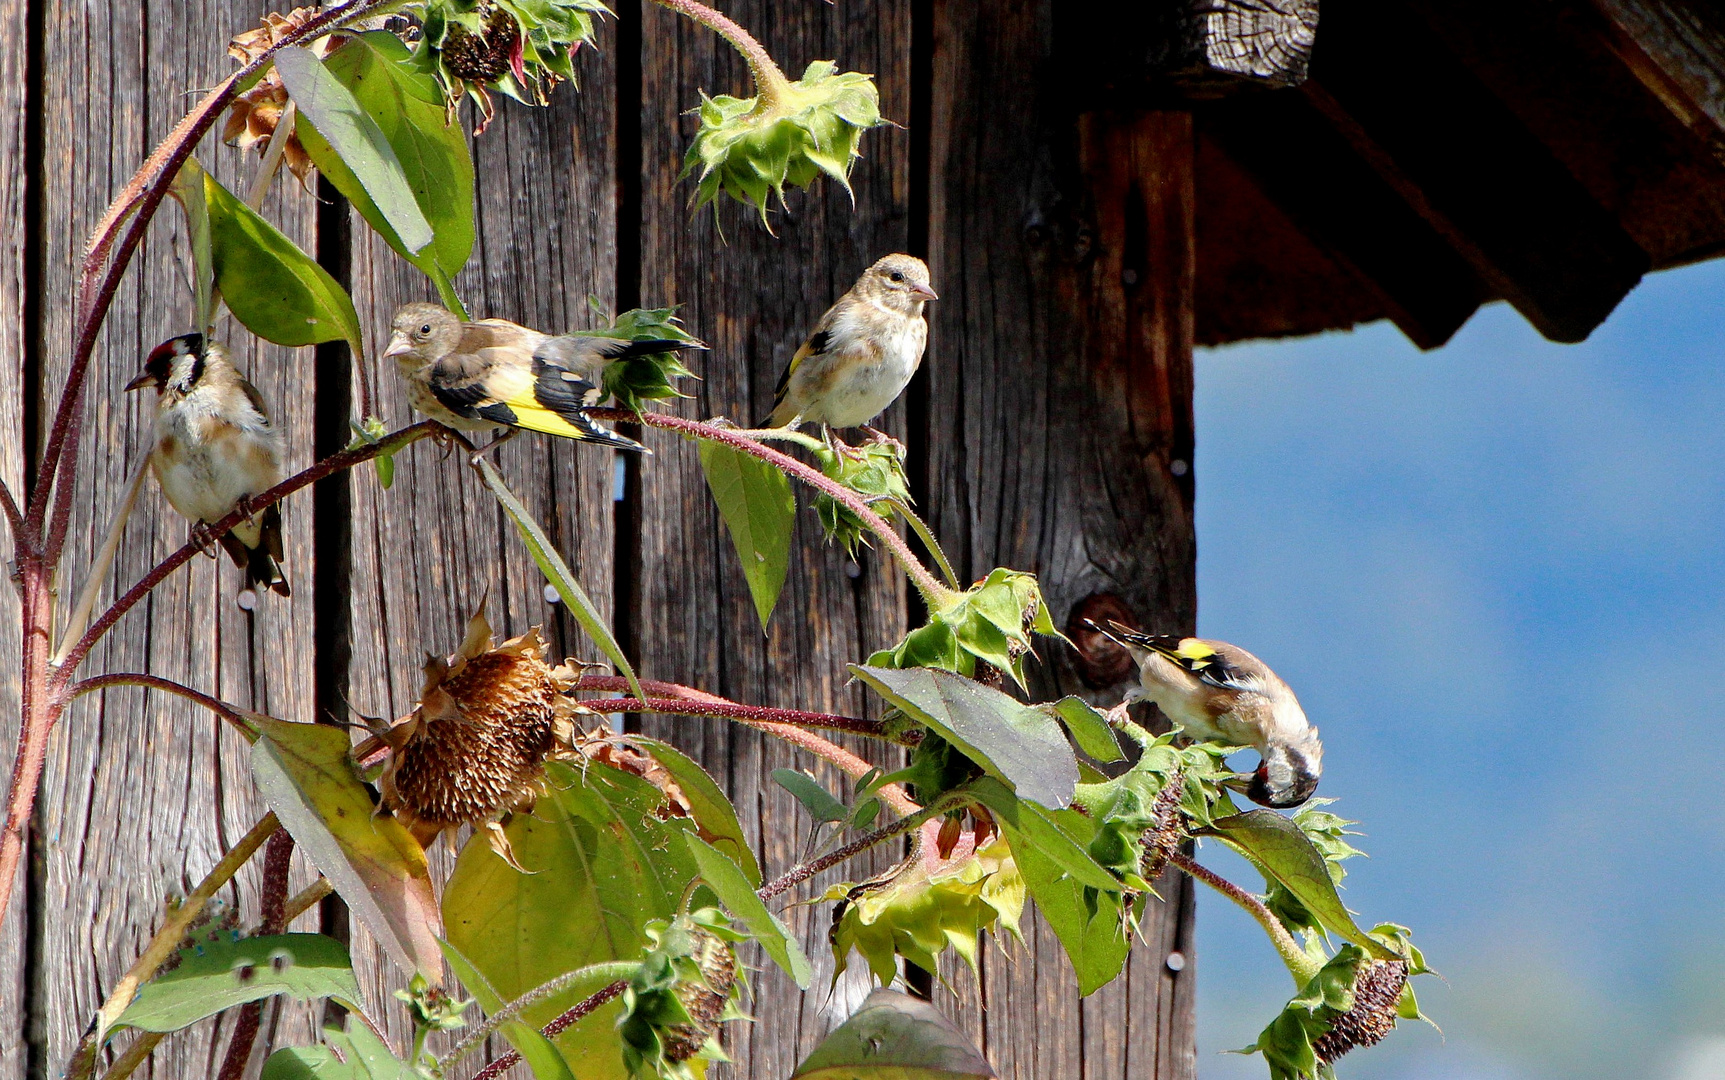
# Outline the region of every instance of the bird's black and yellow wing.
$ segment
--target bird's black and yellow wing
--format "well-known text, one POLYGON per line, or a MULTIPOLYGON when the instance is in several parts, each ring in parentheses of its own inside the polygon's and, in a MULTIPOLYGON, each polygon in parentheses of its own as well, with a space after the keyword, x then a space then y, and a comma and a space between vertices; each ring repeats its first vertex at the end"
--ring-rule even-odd
POLYGON ((1107 628, 1092 625, 1117 643, 1157 653, 1196 676, 1204 682, 1221 689, 1237 691, 1258 691, 1262 689, 1261 681, 1253 674, 1232 663, 1225 655, 1203 640, 1191 637, 1146 634, 1111 619, 1107 628))

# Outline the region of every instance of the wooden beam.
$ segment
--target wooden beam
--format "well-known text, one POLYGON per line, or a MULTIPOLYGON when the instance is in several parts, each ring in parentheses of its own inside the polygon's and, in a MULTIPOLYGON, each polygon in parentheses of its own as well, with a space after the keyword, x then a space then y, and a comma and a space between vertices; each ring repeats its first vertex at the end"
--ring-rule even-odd
POLYGON ((1507 299, 1549 339, 1582 341, 1649 269, 1650 258, 1538 139, 1401 4, 1375 0, 1326 0, 1324 36, 1314 56, 1311 80, 1301 89, 1361 156, 1470 263, 1492 290, 1507 299))
POLYGON ((1725 162, 1725 17, 1716 4, 1683 0, 1592 0, 1591 6, 1605 19, 1607 43, 1625 65, 1683 125, 1705 141, 1720 160, 1725 162))
POLYGON ((1207 105, 1200 114, 1200 126, 1299 230, 1357 274, 1365 289, 1377 292, 1376 316, 1387 315, 1418 347, 1431 349, 1444 343, 1492 293, 1465 258, 1372 167, 1303 95, 1273 94, 1207 105))
MULTIPOLYGON (((1211 98, 1246 89, 1296 86, 1305 80, 1318 24, 1318 0, 1187 0, 1149 4, 1127 0, 1069 5, 1059 12, 1058 34, 1064 67, 1080 89, 1090 87, 1116 95, 1146 88, 1189 98, 1211 98)), ((1109 107, 1121 107, 1117 95, 1109 107)))

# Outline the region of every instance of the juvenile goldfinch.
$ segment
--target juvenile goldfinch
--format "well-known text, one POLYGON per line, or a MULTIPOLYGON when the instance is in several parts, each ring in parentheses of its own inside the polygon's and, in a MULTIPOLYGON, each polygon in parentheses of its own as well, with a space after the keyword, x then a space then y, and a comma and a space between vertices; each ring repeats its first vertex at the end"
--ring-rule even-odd
POLYGON ((412 303, 396 311, 386 355, 394 358, 407 385, 409 401, 416 410, 447 426, 461 431, 494 432, 501 428, 524 429, 641 452, 645 447, 596 423, 582 410, 596 406, 603 397, 602 372, 610 361, 705 346, 696 342, 664 340, 635 341, 581 334, 552 337, 500 318, 464 323, 446 309, 430 303, 412 303))
POLYGON ((1251 653, 1228 643, 1185 637, 1143 634, 1111 620, 1108 628, 1088 624, 1128 650, 1139 665, 1141 686, 1128 693, 1128 700, 1154 701, 1168 718, 1197 739, 1237 746, 1249 746, 1260 752, 1261 762, 1245 792, 1253 801, 1275 808, 1294 807, 1310 799, 1320 780, 1323 752, 1317 729, 1311 726, 1290 687, 1266 665, 1251 653))
POLYGON ((825 313, 806 342, 797 350, 776 386, 773 412, 756 427, 773 429, 807 421, 831 428, 857 427, 868 423, 894 402, 917 371, 923 356, 928 330, 923 313, 925 303, 939 298, 929 284, 929 270, 922 260, 902 253, 883 256, 825 313))
MULTIPOLYGON (((194 523, 194 538, 207 535, 204 529, 282 481, 282 435, 273 425, 259 391, 232 365, 223 346, 193 332, 164 342, 149 353, 142 372, 126 386, 126 392, 153 386, 158 394, 155 424, 156 440, 148 460, 164 495, 173 508, 194 523)), ((280 566, 283 548, 279 507, 271 504, 220 537, 220 543, 246 575, 246 590, 261 585, 286 597, 291 591, 280 566)))

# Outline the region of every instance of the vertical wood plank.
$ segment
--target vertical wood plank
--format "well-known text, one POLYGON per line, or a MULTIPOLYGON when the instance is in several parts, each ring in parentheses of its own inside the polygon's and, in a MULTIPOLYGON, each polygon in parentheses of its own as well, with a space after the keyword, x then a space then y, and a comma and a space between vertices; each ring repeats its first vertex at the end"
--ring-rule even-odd
MULTIPOLYGON (((710 210, 689 217, 690 184, 676 180, 694 126, 694 90, 748 94, 744 63, 707 30, 655 8, 647 11, 643 39, 641 300, 645 304, 680 303, 689 328, 713 346, 698 362, 703 381, 676 411, 689 416, 723 415, 747 424, 766 412, 779 373, 820 315, 875 258, 908 244, 910 139, 905 131, 890 127, 867 133, 853 180, 856 203, 833 183, 788 196, 789 210, 771 215, 777 238, 767 234, 751 212, 722 201, 717 228, 710 210)), ((713 508, 692 445, 648 435, 657 454, 642 466, 636 617, 643 675, 690 684, 737 700, 864 715, 874 710, 859 687, 847 686, 846 665, 901 637, 905 627, 905 586, 882 554, 865 550, 856 562, 824 544, 811 511, 800 509, 789 577, 769 633, 762 634, 730 541, 713 508)), ((841 69, 875 72, 885 115, 902 123, 910 117, 910 2, 785 7, 756 1, 725 6, 727 13, 752 31, 794 79, 814 59, 836 59, 841 69)), ((725 724, 647 718, 643 728, 694 753, 732 795, 770 876, 798 860, 807 817, 770 779, 772 769, 816 764, 753 732, 725 724)), ((787 1076, 835 1020, 823 1014, 824 985, 804 995, 767 963, 751 958, 761 969, 754 979, 753 1024, 735 1026, 726 1048, 736 1061, 722 1075, 744 1077, 787 1076)), ((813 956, 826 952, 827 909, 793 908, 785 913, 813 956)), ((905 406, 888 409, 881 427, 903 438, 905 406)), ((882 747, 857 745, 858 751, 893 767, 882 747)), ((851 875, 867 876, 871 865, 852 865, 851 875)))
MULTIPOLYGON (((249 782, 245 745, 207 714, 177 699, 126 688, 83 700, 68 711, 52 741, 38 812, 45 876, 37 884, 41 965, 30 991, 44 1027, 45 1067, 58 1071, 104 995, 156 928, 166 896, 188 890, 264 811, 249 782)), ((44 128, 43 296, 69 298, 84 237, 113 195, 195 99, 233 67, 224 50, 230 36, 251 26, 259 11, 248 2, 128 0, 97 6, 50 2, 46 6, 44 128)), ((232 566, 200 558, 123 621, 86 662, 84 672, 147 671, 183 682, 248 708, 308 719, 310 694, 309 518, 300 502, 284 506, 288 573, 297 587, 291 600, 265 596, 252 616, 233 603, 241 581, 232 566)), ((73 517, 59 587, 63 612, 81 589, 86 566, 150 441, 154 399, 120 392, 151 346, 192 326, 189 256, 178 210, 165 206, 118 297, 93 363, 73 517)), ((311 387, 302 372, 310 354, 260 344, 231 320, 218 329, 287 432, 289 469, 310 464, 311 387)), ((151 486, 142 495, 106 593, 110 598, 184 541, 188 528, 151 486)), ((205 1075, 216 1066, 227 1032, 211 1022, 167 1040, 151 1065, 157 1076, 205 1075)), ((51 416, 70 351, 70 305, 46 301, 40 346, 44 362, 40 409, 51 416)), ((314 204, 291 180, 272 191, 264 213, 309 248, 314 204)), ((199 156, 225 184, 243 191, 258 161, 210 138, 199 156)), ((249 868, 222 897, 255 919, 256 868, 249 868)))
MULTIPOLYGON (((933 523, 967 579, 1001 564, 1037 572, 1056 624, 1064 626, 1074 606, 1096 592, 1116 594, 1152 631, 1191 631, 1196 618, 1192 520, 1192 132, 1189 114, 1076 115, 1051 82, 1055 5, 934 2, 929 261, 945 300, 930 343, 928 478, 933 523)), ((1059 944, 1039 918, 1026 918, 1024 949, 984 953, 981 976, 957 1009, 986 1009, 977 1030, 1002 1077, 1192 1076, 1189 974, 1171 978, 1157 950, 1138 946, 1127 976, 1082 1002, 1059 944)), ((1152 942, 1178 941, 1191 932, 1187 893, 1170 882, 1170 906, 1147 910, 1144 936, 1152 942)), ((1047 645, 1033 688, 1038 697, 1087 691, 1061 648, 1047 645)))
MULTIPOLYGON (((351 703, 361 712, 394 718, 411 710, 418 698, 424 654, 446 655, 459 645, 467 620, 483 601, 499 639, 544 624, 557 654, 594 659, 598 653, 561 608, 545 603, 543 578, 466 459, 425 441, 398 457, 395 484, 383 492, 369 468, 354 477, 351 703)), ((500 100, 497 120, 473 145, 478 182, 478 235, 473 257, 456 285, 473 318, 502 317, 552 333, 594 326, 588 295, 613 309, 616 301, 615 63, 608 49, 583 49, 576 60, 582 88, 559 87, 548 108, 532 109, 500 100)), ((605 617, 613 617, 613 450, 528 433, 500 450, 496 461, 507 482, 540 521, 605 617)), ((355 214, 354 294, 376 358, 388 341, 390 316, 401 302, 436 299, 429 282, 377 240, 355 214)), ((352 946, 367 997, 397 1043, 411 1035, 406 1015, 390 994, 406 980, 363 929, 355 926, 352 946)), ((378 410, 392 428, 414 420, 391 361, 374 361, 369 373, 378 410)), ((430 853, 439 883, 453 866, 454 846, 443 840, 430 853)), ((463 1065, 465 1076, 485 1063, 481 1054, 463 1065)))

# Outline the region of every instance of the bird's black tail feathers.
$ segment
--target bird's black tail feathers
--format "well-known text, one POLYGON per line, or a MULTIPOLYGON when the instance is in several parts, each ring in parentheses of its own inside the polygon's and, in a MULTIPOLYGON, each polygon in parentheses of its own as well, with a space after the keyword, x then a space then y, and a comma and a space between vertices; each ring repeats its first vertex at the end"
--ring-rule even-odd
POLYGON ((1143 649, 1167 650, 1177 648, 1182 638, 1176 635, 1155 635, 1144 633, 1112 619, 1108 620, 1106 627, 1088 618, 1083 621, 1088 627, 1103 635, 1118 645, 1143 649))
POLYGON ((280 566, 283 555, 282 527, 279 506, 272 504, 259 513, 260 529, 258 546, 249 549, 232 531, 220 536, 220 543, 237 566, 246 572, 245 588, 255 590, 260 586, 285 597, 291 595, 290 587, 280 566))

